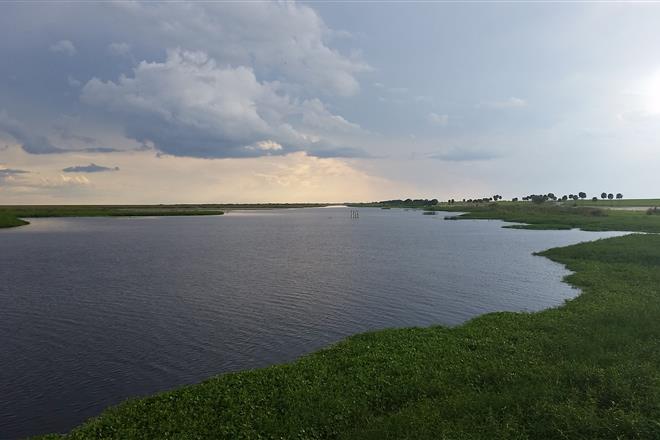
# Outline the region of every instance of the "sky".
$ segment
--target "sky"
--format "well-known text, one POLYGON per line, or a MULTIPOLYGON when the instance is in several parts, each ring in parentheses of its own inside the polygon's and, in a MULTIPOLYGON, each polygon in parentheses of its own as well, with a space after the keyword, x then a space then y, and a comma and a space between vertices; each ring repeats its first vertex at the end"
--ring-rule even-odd
POLYGON ((0 4, 0 204, 73 203, 174 203, 337 202, 413 198, 462 199, 500 194, 505 198, 552 192, 556 194, 620 192, 626 197, 660 197, 660 4, 633 3, 227 2, 190 3, 122 2, 4 2, 0 4))

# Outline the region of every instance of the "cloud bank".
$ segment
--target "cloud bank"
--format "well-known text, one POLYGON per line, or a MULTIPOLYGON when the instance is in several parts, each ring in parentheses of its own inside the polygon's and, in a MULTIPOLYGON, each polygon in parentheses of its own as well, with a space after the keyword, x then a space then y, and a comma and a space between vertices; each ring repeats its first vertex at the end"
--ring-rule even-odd
POLYGON ((326 130, 352 131, 359 128, 341 117, 330 113, 318 99, 304 100, 295 99, 286 94, 278 82, 259 81, 253 70, 247 67, 223 67, 205 53, 175 49, 169 50, 165 62, 141 62, 133 71, 132 77, 122 76, 115 82, 92 79, 82 89, 82 102, 107 112, 124 128, 126 136, 143 144, 152 144, 157 150, 170 155, 209 158, 249 157, 287 153, 304 150, 311 152, 328 149, 332 141, 324 137, 317 128, 322 127, 326 130), (263 148, 276 143, 278 148, 263 148))

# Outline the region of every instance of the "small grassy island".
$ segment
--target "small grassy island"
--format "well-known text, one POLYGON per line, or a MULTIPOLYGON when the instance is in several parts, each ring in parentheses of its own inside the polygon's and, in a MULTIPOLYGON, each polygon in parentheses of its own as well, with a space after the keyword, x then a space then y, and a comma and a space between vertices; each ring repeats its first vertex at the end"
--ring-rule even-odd
MULTIPOLYGON (((566 280, 582 290, 582 294, 562 306, 535 313, 490 313, 453 328, 438 327, 388 330, 357 335, 318 352, 303 357, 293 363, 214 377, 204 382, 145 398, 130 400, 108 410, 65 435, 46 435, 41 439, 523 439, 660 439, 660 235, 633 234, 544 251, 540 254, 565 265, 574 272, 566 280)), ((636 211, 617 211, 571 205, 501 202, 477 204, 425 204, 422 209, 469 212, 458 218, 500 219, 527 224, 516 227, 540 229, 578 227, 585 229, 660 232, 660 215, 636 211)))

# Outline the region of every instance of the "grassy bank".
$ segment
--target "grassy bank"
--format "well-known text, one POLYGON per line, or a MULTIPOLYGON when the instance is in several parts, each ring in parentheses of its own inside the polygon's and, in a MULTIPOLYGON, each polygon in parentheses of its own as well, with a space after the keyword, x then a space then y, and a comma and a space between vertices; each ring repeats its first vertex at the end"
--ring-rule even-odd
POLYGON ((528 202, 497 202, 495 203, 473 204, 441 204, 428 210, 468 212, 458 217, 465 219, 497 219, 525 224, 508 226, 508 227, 530 229, 565 229, 578 228, 590 231, 601 231, 610 230, 640 232, 660 232, 660 215, 649 215, 644 211, 628 211, 561 204, 547 203, 540 205, 528 202))
MULTIPOLYGON (((583 289, 582 295, 560 307, 536 313, 497 313, 484 315, 456 328, 431 327, 390 330, 358 335, 289 364, 218 376, 200 384, 146 398, 128 401, 106 411, 63 437, 70 439, 489 439, 660 439, 660 235, 632 235, 549 250, 541 254, 564 264, 574 272, 567 281, 583 289)), ((639 227, 635 220, 624 230, 639 227)))
POLYGON ((657 206, 660 207, 660 199, 638 199, 604 200, 599 198, 599 200, 595 201, 588 199, 566 202, 571 204, 575 203, 581 206, 622 207, 653 207, 657 206))
POLYGON ((329 204, 311 203, 295 203, 275 204, 212 204, 182 205, 32 205, 0 206, 0 228, 20 226, 29 223, 21 219, 28 218, 55 217, 90 217, 113 216, 173 216, 196 215, 220 215, 229 210, 318 207, 326 206, 329 204))
POLYGON ((92 217, 115 216, 168 216, 191 215, 222 215, 224 211, 215 207, 204 205, 35 205, 25 206, 0 206, 0 227, 10 227, 28 224, 23 218, 64 217, 92 217))

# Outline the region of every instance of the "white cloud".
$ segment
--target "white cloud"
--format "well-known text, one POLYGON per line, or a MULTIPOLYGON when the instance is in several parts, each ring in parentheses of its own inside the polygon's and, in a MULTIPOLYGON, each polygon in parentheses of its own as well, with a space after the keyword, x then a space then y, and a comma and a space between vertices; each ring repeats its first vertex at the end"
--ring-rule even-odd
POLYGON ((343 132, 360 131, 360 126, 350 122, 341 116, 332 114, 319 99, 315 98, 306 100, 301 104, 302 116, 302 122, 308 127, 315 129, 322 130, 326 132, 343 132))
POLYGON ((523 99, 515 97, 511 97, 505 100, 495 101, 483 101, 477 104, 477 108, 498 109, 523 108, 527 106, 527 102, 523 99))
POLYGON ((462 162, 485 161, 497 159, 503 156, 503 154, 499 149, 493 148, 465 147, 450 147, 429 155, 428 158, 445 161, 456 162, 462 162))
POLYGON ((70 176, 60 175, 58 180, 54 180, 44 179, 43 181, 45 185, 59 186, 66 185, 90 185, 90 180, 86 176, 80 175, 70 176))
POLYGON ((291 2, 191 3, 136 3, 127 8, 125 4, 112 5, 129 19, 133 18, 139 25, 141 31, 163 47, 182 47, 186 49, 203 51, 224 64, 235 66, 244 65, 279 73, 288 83, 303 84, 319 92, 348 96, 356 94, 360 89, 356 74, 371 70, 370 66, 357 55, 344 55, 329 46, 326 41, 337 35, 326 26, 316 11, 308 6, 291 2))
POLYGON ((251 145, 246 147, 247 149, 252 150, 256 149, 264 151, 278 151, 283 149, 282 145, 274 141, 270 140, 266 140, 262 141, 258 141, 255 145, 251 145))
POLYGON ((83 88, 82 98, 85 103, 107 109, 117 115, 125 127, 128 136, 141 142, 152 141, 159 150, 169 154, 208 157, 221 157, 246 155, 244 147, 266 138, 287 138, 294 131, 282 121, 281 115, 287 113, 291 105, 286 97, 277 94, 277 84, 259 83, 252 70, 246 67, 220 67, 203 52, 188 52, 180 50, 170 50, 164 63, 151 63, 144 61, 135 68, 133 77, 121 76, 116 83, 92 79, 83 88))
POLYGON ((67 79, 67 83, 72 87, 76 88, 81 86, 82 85, 81 81, 78 80, 70 75, 68 75, 67 79))
POLYGON ((203 52, 192 52, 177 49, 168 51, 166 62, 141 62, 134 70, 132 77, 122 76, 115 82, 92 79, 83 87, 82 99, 85 103, 107 111, 124 127, 127 136, 141 143, 151 142, 160 151, 173 155, 211 158, 255 156, 264 152, 283 154, 287 152, 302 150, 313 151, 317 149, 327 150, 334 145, 328 135, 333 131, 347 131, 359 128, 341 117, 330 113, 318 99, 300 101, 292 98, 283 92, 278 82, 260 82, 252 69, 245 67, 223 67, 203 52), (255 145, 265 139, 271 140, 282 147, 276 150, 246 147, 255 145))
POLYGON ((129 54, 131 50, 130 44, 123 42, 118 43, 116 42, 108 45, 107 50, 111 55, 120 56, 124 56, 129 54))
POLYGON ((442 114, 430 113, 427 117, 428 120, 431 124, 443 127, 447 126, 449 122, 449 116, 446 114, 442 114))
POLYGON ((78 52, 74 44, 69 40, 60 40, 50 46, 50 51, 56 53, 61 53, 69 56, 73 56, 78 52))
POLYGON ((622 91, 623 101, 620 106, 623 108, 617 116, 618 121, 637 122, 643 122, 647 121, 656 122, 660 115, 660 68, 647 75, 633 81, 622 91))

